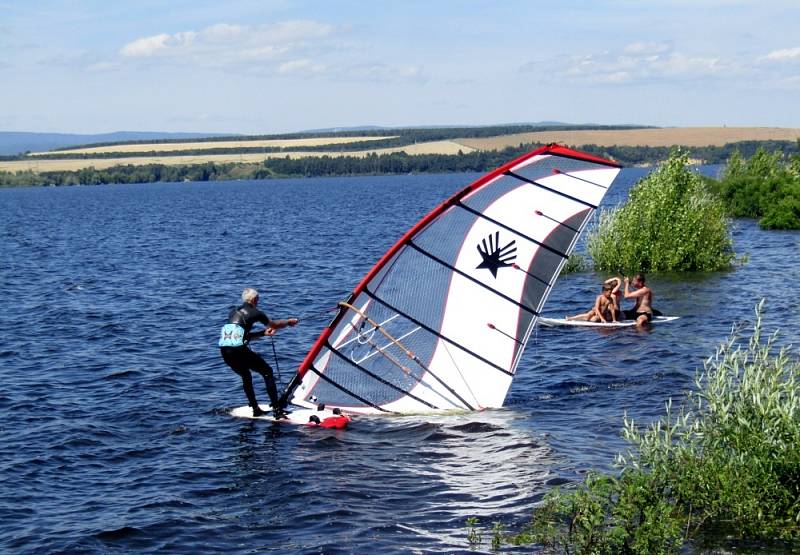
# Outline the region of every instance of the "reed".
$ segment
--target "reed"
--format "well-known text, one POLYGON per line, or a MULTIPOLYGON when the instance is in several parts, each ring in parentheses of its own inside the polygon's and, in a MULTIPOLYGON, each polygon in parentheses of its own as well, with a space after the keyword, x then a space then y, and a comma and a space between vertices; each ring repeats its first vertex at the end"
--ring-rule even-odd
POLYGON ((688 154, 675 149, 667 161, 633 187, 627 202, 619 207, 601 212, 597 226, 588 234, 587 247, 596 271, 633 273, 638 272, 694 271, 713 271, 729 268, 734 259, 725 208, 721 200, 707 189, 701 177, 687 168, 688 154))

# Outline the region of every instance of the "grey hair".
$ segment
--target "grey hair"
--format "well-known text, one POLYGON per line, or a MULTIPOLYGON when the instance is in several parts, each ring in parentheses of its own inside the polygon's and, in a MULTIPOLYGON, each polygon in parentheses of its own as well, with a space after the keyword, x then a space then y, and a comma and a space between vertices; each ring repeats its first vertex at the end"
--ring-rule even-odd
POLYGON ((252 304, 259 296, 258 291, 252 288, 245 288, 242 293, 241 297, 243 302, 252 304))

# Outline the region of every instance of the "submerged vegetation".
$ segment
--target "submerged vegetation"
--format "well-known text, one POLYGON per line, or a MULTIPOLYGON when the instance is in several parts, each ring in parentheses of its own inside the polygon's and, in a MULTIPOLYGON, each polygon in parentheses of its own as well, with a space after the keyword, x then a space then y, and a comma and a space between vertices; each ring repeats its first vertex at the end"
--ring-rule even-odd
MULTIPOLYGON (((619 475, 590 474, 583 483, 570 490, 553 490, 535 511, 531 522, 514 535, 495 528, 491 545, 512 544, 539 544, 561 553, 622 554, 676 553, 684 543, 704 534, 709 537, 730 536, 743 539, 800 541, 800 362, 783 349, 776 349, 777 332, 766 338, 762 337, 762 302, 756 309, 756 320, 750 338, 744 343, 741 327, 734 329, 728 341, 719 347, 696 377, 696 389, 676 415, 669 402, 664 416, 644 430, 626 416, 622 433, 631 448, 617 460, 619 475)), ((468 539, 475 545, 483 540, 474 518, 468 524, 468 539)))
POLYGON ((724 202, 731 217, 757 218, 761 227, 765 229, 800 229, 800 154, 796 153, 789 157, 780 151, 767 152, 764 148, 760 148, 746 161, 738 151, 734 152, 728 161, 722 179, 712 185, 724 202))
POLYGON ((626 203, 619 207, 601 213, 598 225, 588 236, 587 248, 596 270, 620 273, 678 271, 714 271, 730 267, 734 258, 725 207, 721 200, 710 192, 700 176, 688 168, 688 153, 676 150, 665 163, 634 186, 626 203))

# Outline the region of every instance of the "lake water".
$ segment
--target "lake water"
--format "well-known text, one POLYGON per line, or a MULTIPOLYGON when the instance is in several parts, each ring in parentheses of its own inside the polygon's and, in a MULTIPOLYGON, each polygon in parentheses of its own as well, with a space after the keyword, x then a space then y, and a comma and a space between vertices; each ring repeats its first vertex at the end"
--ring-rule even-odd
MULTIPOLYGON (((474 515, 485 527, 498 520, 513 529, 526 521, 534 504, 553 486, 580 479, 589 468, 608 470, 615 454, 626 447, 619 436, 624 411, 642 422, 661 416, 667 398, 679 399, 691 385, 696 371, 738 321, 752 321, 756 302, 766 296, 766 327, 783 329, 782 343, 800 343, 800 233, 762 231, 751 220, 732 223, 735 250, 750 260, 727 273, 650 276, 658 308, 682 319, 647 331, 535 330, 503 409, 450 417, 358 418, 347 431, 330 431, 231 418, 229 409, 246 403, 238 378, 221 362, 216 345, 218 329, 245 285, 262 290, 262 307, 273 317, 301 316, 302 323, 275 338, 280 378, 285 384, 331 315, 326 311, 346 295, 385 250, 418 218, 478 175, 432 175, 0 190, 0 470, 0 551, 18 553, 435 553, 468 551, 465 520, 474 515)), ((558 316, 587 309, 605 275, 578 274, 561 277, 545 310, 558 316)), ((619 203, 643 170, 623 170, 605 204, 619 203)), ((257 347, 274 366, 272 347, 264 341, 257 347)))

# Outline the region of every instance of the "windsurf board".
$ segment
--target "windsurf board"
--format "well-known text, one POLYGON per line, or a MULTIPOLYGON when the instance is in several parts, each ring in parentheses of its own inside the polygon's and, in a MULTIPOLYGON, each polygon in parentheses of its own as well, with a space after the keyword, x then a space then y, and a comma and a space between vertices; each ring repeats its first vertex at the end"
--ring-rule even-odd
MULTIPOLYGON (((637 325, 635 320, 627 320, 616 322, 596 322, 573 320, 540 317, 538 321, 542 326, 549 327, 557 327, 561 326, 568 327, 583 327, 607 329, 633 327, 637 325)), ((650 324, 655 324, 675 321, 681 317, 676 316, 655 316, 650 322, 650 324)))
POLYGON ((243 418, 298 425, 304 425, 317 426, 329 428, 345 428, 351 419, 347 416, 327 408, 321 409, 315 409, 293 406, 287 407, 286 412, 286 418, 274 419, 272 411, 268 407, 260 406, 264 413, 262 416, 253 416, 252 409, 250 406, 242 406, 232 409, 230 415, 239 418, 243 418))

